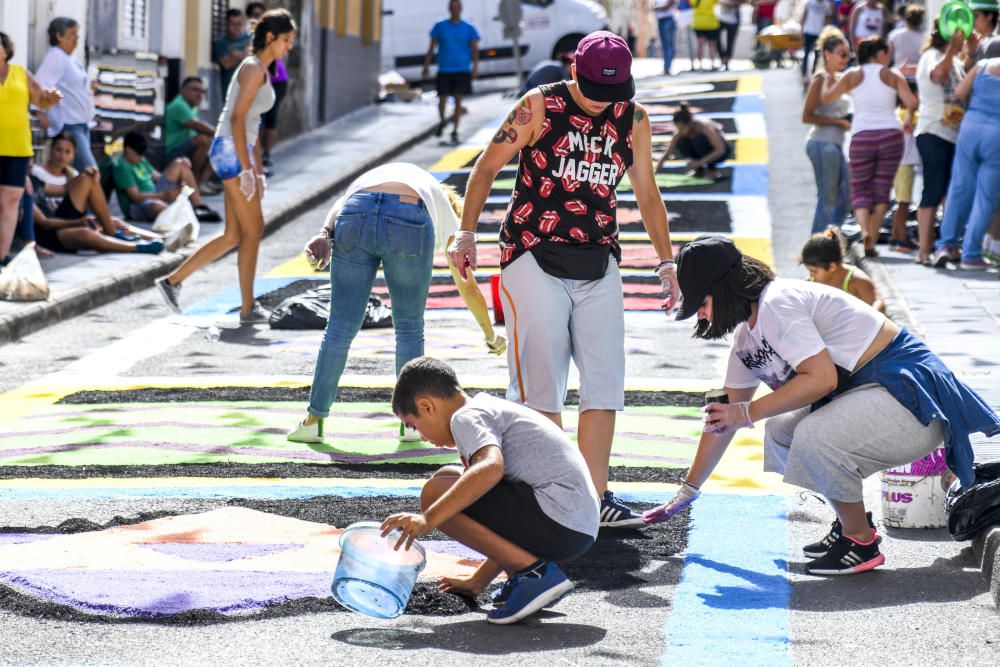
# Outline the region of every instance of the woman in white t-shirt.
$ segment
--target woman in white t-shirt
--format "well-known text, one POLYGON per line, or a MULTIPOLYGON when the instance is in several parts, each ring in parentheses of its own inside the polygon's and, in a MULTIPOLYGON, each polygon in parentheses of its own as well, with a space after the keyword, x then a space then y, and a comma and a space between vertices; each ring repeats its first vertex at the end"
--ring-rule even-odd
POLYGON ((934 223, 937 210, 944 200, 949 187, 959 124, 964 113, 964 108, 955 101, 954 90, 963 77, 962 69, 957 57, 961 52, 964 41, 961 31, 956 31, 950 41, 943 39, 936 20, 929 44, 918 60, 916 77, 919 96, 918 117, 915 132, 917 146, 923 165, 923 188, 917 213, 919 237, 918 263, 929 265, 934 248, 934 223))
POLYGON ((678 318, 698 317, 694 337, 715 340, 732 334, 732 347, 724 386, 729 402, 707 404, 704 431, 684 485, 672 501, 645 514, 648 524, 668 519, 696 499, 738 428, 753 428, 754 422, 766 418, 764 470, 783 473, 785 481, 825 495, 838 516, 827 537, 802 549, 809 559, 805 572, 818 575, 853 574, 876 568, 885 561, 878 548, 879 538, 863 503, 862 480, 880 470, 909 463, 945 445, 947 463, 967 489, 974 480, 969 432, 1000 433, 1000 419, 979 396, 957 379, 923 343, 867 304, 836 288, 804 281, 778 279, 767 265, 743 255, 728 238, 706 235, 688 243, 677 256, 677 274, 684 300, 678 318), (753 400, 759 383, 766 383, 772 392, 753 400))
MULTIPOLYGON (((424 355, 424 312, 431 282, 435 250, 444 251, 458 231, 463 202, 452 187, 444 186, 428 171, 410 163, 388 163, 360 175, 329 211, 322 230, 306 244, 305 252, 311 264, 320 271, 330 266, 331 304, 327 326, 315 369, 307 417, 288 434, 289 441, 305 443, 324 442, 324 419, 329 415, 352 341, 360 329, 378 268, 382 267, 391 300, 396 347, 396 374, 411 359, 424 355)), ((506 339, 494 333, 484 298, 472 274, 457 269, 449 260, 449 267, 458 290, 484 332, 489 352, 499 355, 506 351, 506 339)), ((400 440, 419 440, 419 434, 400 425, 400 440)))

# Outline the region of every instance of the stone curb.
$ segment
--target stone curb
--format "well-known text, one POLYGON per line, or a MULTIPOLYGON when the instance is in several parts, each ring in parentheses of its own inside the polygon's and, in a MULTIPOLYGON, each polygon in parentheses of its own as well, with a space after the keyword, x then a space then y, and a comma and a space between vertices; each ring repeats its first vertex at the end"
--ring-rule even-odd
MULTIPOLYGON (((62 293, 57 298, 34 303, 16 312, 0 316, 0 346, 18 339, 51 325, 76 316, 142 289, 152 286, 154 279, 170 272, 201 245, 185 248, 181 252, 158 257, 153 261, 109 276, 98 284, 75 288, 62 293)), ((435 119, 432 123, 424 124, 394 144, 372 153, 367 158, 333 175, 323 182, 304 191, 293 200, 267 212, 265 219, 265 235, 279 228, 346 186, 361 173, 393 156, 403 152, 432 135, 439 122, 435 119)))
POLYGON ((861 243, 854 243, 849 247, 848 254, 855 265, 860 267, 870 276, 885 304, 887 313, 897 324, 904 326, 920 339, 924 338, 924 332, 904 297, 891 278, 885 264, 874 258, 865 258, 861 243))

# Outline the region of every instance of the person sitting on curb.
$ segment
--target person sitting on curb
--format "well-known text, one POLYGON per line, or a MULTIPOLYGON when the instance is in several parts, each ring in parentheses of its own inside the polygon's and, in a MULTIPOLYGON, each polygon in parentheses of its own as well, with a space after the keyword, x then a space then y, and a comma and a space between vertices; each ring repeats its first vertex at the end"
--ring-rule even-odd
POLYGON ((102 226, 95 216, 87 215, 70 218, 60 218, 53 215, 46 215, 36 203, 33 208, 36 239, 38 243, 53 251, 67 253, 75 253, 80 250, 92 250, 100 252, 109 252, 158 254, 164 250, 174 252, 188 243, 191 239, 194 227, 189 223, 181 226, 164 237, 148 240, 128 241, 102 233, 102 226))
POLYGON ((36 203, 46 217, 64 220, 76 220, 85 218, 91 210, 103 234, 125 241, 150 240, 162 239, 162 235, 134 227, 117 217, 112 216, 101 183, 97 167, 87 166, 79 173, 71 166, 75 159, 75 140, 72 134, 64 132, 53 137, 50 147, 49 158, 43 165, 33 165, 30 172, 36 203))
POLYGON ((195 190, 189 201, 197 214, 216 213, 203 204, 193 172, 191 162, 186 158, 178 158, 172 161, 162 174, 153 168, 145 156, 148 144, 144 135, 133 131, 124 136, 124 152, 113 164, 112 173, 120 207, 128 219, 140 222, 151 223, 178 195, 181 187, 186 185, 195 190))
POLYGON ((195 177, 199 185, 199 193, 212 196, 222 190, 220 181, 213 180, 215 175, 209 160, 209 151, 215 131, 214 126, 201 120, 198 116, 198 110, 206 92, 205 84, 200 77, 191 76, 184 79, 179 94, 167 105, 164 115, 164 145, 166 152, 166 162, 170 165, 176 158, 186 158, 190 160, 195 177))
POLYGON ((442 577, 439 588, 444 591, 476 597, 503 571, 508 581, 492 595, 494 608, 487 613, 488 623, 513 624, 557 602, 575 587, 557 564, 583 556, 593 545, 598 532, 599 502, 583 456, 558 426, 534 410, 481 392, 471 398, 462 388, 452 368, 438 360, 422 356, 407 363, 401 371, 392 396, 393 413, 437 447, 456 447, 463 464, 441 467, 424 485, 420 497, 421 513, 397 513, 382 521, 383 536, 398 528, 401 534, 395 546, 409 548, 414 540, 437 528, 458 542, 488 557, 470 577, 442 577))
POLYGON ((721 177, 717 169, 720 163, 733 157, 733 148, 731 143, 726 140, 719 125, 712 121, 703 120, 694 116, 687 104, 681 103, 678 110, 672 115, 676 131, 668 147, 657 163, 657 172, 665 161, 675 155, 688 159, 687 168, 692 171, 694 176, 717 180, 721 177))
POLYGON ((826 231, 812 235, 801 250, 800 263, 805 266, 814 282, 841 289, 870 305, 880 312, 885 312, 884 302, 877 296, 874 281, 862 270, 856 266, 844 267, 844 259, 846 255, 846 240, 838 227, 830 226, 826 231))
POLYGON ((695 500, 739 428, 753 428, 756 421, 767 419, 764 435, 764 471, 784 473, 783 481, 817 492, 827 498, 838 516, 827 536, 804 548, 807 575, 846 575, 868 571, 885 563, 878 546, 880 539, 864 507, 862 480, 880 470, 910 463, 944 445, 947 464, 967 490, 974 483, 973 453, 968 434, 979 431, 991 436, 1000 433, 1000 419, 980 396, 958 379, 924 343, 868 305, 836 289, 813 282, 779 279, 766 264, 742 254, 730 239, 703 234, 679 252, 677 273, 684 299, 678 320, 698 314, 694 337, 715 341, 731 334, 733 342, 724 386, 730 402, 705 405, 705 424, 692 465, 679 492, 669 502, 644 514, 650 524, 668 519, 695 500), (773 391, 755 400, 754 393, 762 380, 773 391))
MULTIPOLYGON (((431 173, 411 163, 391 163, 371 169, 357 178, 329 211, 321 231, 309 241, 304 251, 314 269, 323 270, 330 266, 332 302, 325 334, 314 373, 307 416, 287 435, 291 442, 314 443, 324 442, 324 420, 328 417, 352 343, 362 323, 378 266, 383 268, 392 303, 392 318, 396 341, 396 372, 407 362, 424 354, 424 313, 432 275, 435 248, 442 251, 453 241, 464 204, 453 188, 440 183, 431 173)), ((495 355, 506 352, 506 340, 494 332, 485 300, 473 276, 465 280, 449 258, 447 262, 457 289, 484 332, 487 349, 495 355)), ((419 435, 400 426, 401 441, 418 441, 419 435)))

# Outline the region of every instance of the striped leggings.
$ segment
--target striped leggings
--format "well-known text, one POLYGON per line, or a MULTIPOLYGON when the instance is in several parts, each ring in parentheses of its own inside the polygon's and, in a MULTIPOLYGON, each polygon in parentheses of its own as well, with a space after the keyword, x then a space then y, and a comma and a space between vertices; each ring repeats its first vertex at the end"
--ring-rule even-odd
POLYGON ((849 152, 850 166, 850 177, 853 208, 872 210, 877 204, 888 204, 893 182, 902 157, 904 145, 902 131, 896 129, 862 131, 852 136, 849 152))

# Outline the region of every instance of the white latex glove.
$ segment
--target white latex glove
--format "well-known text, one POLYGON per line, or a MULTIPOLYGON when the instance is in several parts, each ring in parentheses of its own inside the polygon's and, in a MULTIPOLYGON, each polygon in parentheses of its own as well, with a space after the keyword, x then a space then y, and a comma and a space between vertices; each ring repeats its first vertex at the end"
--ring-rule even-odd
POLYGON ((259 191, 261 199, 262 201, 266 193, 267 187, 267 183, 265 174, 258 174, 257 177, 258 192, 259 191))
POLYGON ((679 303, 681 294, 676 275, 676 265, 672 262, 662 264, 656 268, 656 272, 661 282, 664 294, 664 299, 661 307, 668 313, 672 311, 679 303))
POLYGON ((703 431, 718 434, 731 434, 740 428, 753 428, 753 422, 750 417, 749 412, 750 401, 728 404, 713 402, 701 408, 705 414, 703 431))
POLYGON ((463 280, 468 279, 466 267, 474 272, 477 267, 476 234, 470 231, 458 231, 448 248, 447 252, 452 262, 459 272, 463 280))
POLYGON ((304 248, 307 260, 312 268, 319 271, 325 270, 329 265, 331 260, 333 243, 325 230, 311 238, 304 248))
POLYGON ((653 524, 668 520, 684 509, 700 496, 700 490, 685 482, 681 487, 675 496, 668 502, 644 513, 643 517, 645 524, 653 524))
POLYGON ((252 169, 245 169, 239 173, 239 189, 246 198, 249 202, 253 197, 256 191, 256 175, 252 169))
POLYGON ((507 342, 504 336, 498 334, 494 334, 493 338, 485 341, 490 353, 498 356, 505 354, 507 347, 507 342))

